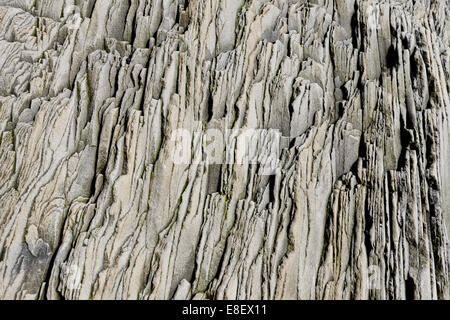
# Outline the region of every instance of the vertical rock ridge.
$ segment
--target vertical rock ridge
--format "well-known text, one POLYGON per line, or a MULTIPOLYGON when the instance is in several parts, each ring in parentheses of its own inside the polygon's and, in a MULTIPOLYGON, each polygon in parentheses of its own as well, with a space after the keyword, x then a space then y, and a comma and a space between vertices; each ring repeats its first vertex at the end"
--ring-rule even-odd
POLYGON ((448 1, 276 0, 148 0, 54 1, 0 0, 0 299, 449 299, 450 169, 447 164, 450 157, 450 21, 448 1), (173 141, 181 133, 186 138, 183 150, 173 141), (277 166, 268 168, 267 156, 277 166), (249 161, 240 161, 244 151, 249 161))

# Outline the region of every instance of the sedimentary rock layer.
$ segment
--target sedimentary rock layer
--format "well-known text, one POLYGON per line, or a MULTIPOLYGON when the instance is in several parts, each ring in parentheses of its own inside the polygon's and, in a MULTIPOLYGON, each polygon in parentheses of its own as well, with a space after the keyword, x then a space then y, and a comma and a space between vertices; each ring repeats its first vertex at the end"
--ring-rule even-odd
POLYGON ((450 216, 450 4, 448 0, 107 0, 0 0, 0 299, 449 299, 449 234, 450 216), (173 162, 177 149, 171 138, 180 128, 189 133, 188 161, 173 162), (208 142, 203 132, 222 133, 221 161, 207 161, 208 142), (250 131, 251 161, 236 162, 240 135, 250 131), (269 172, 259 160, 278 147, 276 166, 269 172))

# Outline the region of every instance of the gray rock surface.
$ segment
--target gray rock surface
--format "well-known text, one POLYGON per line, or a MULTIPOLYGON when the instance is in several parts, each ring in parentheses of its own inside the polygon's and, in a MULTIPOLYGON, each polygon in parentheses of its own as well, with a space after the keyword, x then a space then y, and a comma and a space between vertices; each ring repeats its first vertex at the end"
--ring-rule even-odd
POLYGON ((0 299, 449 299, 450 153, 450 1, 444 0, 97 0, 0 0, 0 299), (209 146, 202 132, 222 132, 223 146, 218 153, 221 162, 204 161, 209 146), (184 150, 189 161, 174 162, 177 146, 171 138, 180 128, 192 133, 184 150), (237 161, 242 133, 251 130, 248 161, 237 161), (275 170, 268 173, 261 160, 279 148, 275 170))

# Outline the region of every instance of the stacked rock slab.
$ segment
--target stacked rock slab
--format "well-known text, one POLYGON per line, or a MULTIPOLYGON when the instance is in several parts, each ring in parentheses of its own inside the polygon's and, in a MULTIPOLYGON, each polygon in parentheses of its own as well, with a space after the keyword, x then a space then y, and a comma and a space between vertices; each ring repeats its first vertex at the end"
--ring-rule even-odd
POLYGON ((448 0, 129 0, 0 0, 0 299, 450 299, 449 275, 450 177, 450 7, 448 0), (200 133, 213 129, 225 133, 222 163, 201 162, 207 146, 201 134, 192 134, 189 143, 189 162, 174 163, 175 148, 170 139, 179 129, 200 133), (253 149, 255 159, 268 150, 280 147, 277 169, 267 174, 260 162, 237 163, 238 139, 231 131, 255 129, 253 149))

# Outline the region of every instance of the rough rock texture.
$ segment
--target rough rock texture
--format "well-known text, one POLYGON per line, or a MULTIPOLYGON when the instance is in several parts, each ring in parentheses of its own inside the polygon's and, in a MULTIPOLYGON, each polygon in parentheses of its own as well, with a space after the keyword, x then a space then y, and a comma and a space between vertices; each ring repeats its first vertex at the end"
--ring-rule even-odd
MULTIPOLYGON (((444 0, 73 0, 0 0, 0 299, 449 299, 450 250, 448 237, 450 222, 450 1, 444 0), (261 129, 252 138, 253 158, 280 146, 278 168, 269 175, 258 162, 236 163, 237 135, 225 133, 224 163, 194 161, 184 164, 174 163, 171 136, 180 127, 193 132, 245 128, 261 129)), ((189 150, 191 159, 202 159, 208 144, 193 133, 189 150)))

